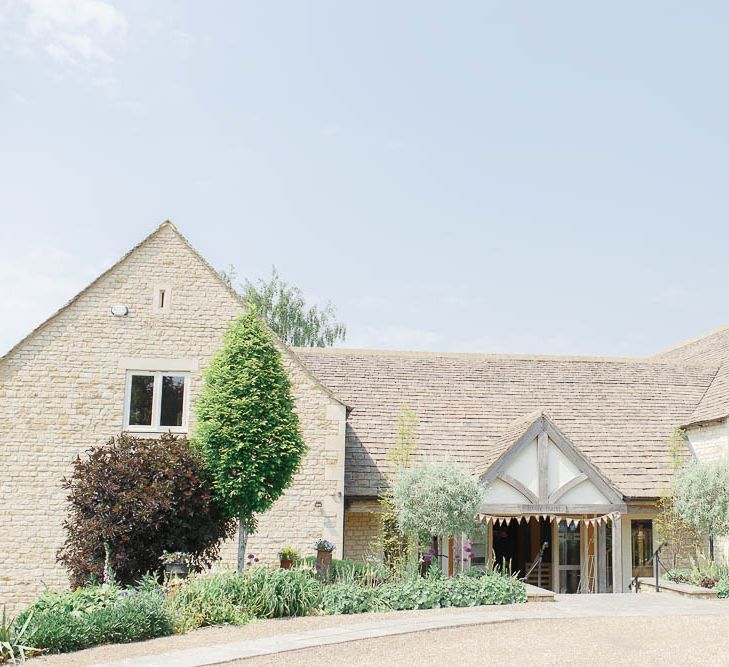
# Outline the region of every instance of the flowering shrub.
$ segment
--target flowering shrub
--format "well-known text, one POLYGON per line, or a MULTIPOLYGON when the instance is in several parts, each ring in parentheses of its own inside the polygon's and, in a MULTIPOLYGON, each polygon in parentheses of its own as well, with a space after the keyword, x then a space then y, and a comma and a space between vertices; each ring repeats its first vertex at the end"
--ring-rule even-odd
POLYGON ((284 560, 288 560, 295 561, 299 560, 300 556, 297 550, 292 547, 284 547, 278 554, 279 559, 284 560))
POLYGON ((314 545, 314 549, 318 551, 333 552, 335 548, 335 545, 327 540, 320 538, 314 545))

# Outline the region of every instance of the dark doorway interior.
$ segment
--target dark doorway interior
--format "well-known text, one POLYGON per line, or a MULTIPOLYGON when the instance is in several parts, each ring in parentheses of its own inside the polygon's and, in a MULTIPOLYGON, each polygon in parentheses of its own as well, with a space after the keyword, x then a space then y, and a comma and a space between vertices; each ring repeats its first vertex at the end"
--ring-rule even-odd
POLYGON ((532 517, 527 521, 512 520, 507 524, 493 525, 493 539, 494 565, 522 576, 527 572, 544 542, 548 543, 542 562, 542 587, 551 589, 551 565, 552 561, 551 552, 551 520, 532 517))

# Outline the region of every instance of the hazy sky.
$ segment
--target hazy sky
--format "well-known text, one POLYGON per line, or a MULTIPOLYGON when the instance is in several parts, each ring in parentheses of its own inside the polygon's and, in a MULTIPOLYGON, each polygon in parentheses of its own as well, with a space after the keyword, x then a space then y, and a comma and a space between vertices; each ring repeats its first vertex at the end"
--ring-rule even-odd
POLYGON ((728 322, 729 177, 728 3, 665 2, 217 2, 63 0, 0 0, 0 351, 4 351, 168 217, 217 268, 233 263, 244 277, 267 276, 272 265, 316 301, 332 300, 349 329, 348 346, 523 353, 644 355, 728 322))

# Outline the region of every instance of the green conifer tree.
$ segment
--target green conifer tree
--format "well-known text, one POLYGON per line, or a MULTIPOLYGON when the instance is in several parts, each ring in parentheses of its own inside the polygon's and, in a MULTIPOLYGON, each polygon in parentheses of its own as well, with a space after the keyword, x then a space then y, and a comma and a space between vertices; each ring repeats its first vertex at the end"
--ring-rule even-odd
POLYGON ((306 452, 306 447, 301 435, 289 379, 271 334, 251 307, 245 315, 233 323, 225 335, 223 347, 212 361, 206 373, 203 391, 196 405, 197 425, 193 441, 204 457, 211 476, 216 497, 228 515, 239 520, 238 571, 243 571, 247 538, 256 528, 256 515, 266 511, 289 485, 306 452))

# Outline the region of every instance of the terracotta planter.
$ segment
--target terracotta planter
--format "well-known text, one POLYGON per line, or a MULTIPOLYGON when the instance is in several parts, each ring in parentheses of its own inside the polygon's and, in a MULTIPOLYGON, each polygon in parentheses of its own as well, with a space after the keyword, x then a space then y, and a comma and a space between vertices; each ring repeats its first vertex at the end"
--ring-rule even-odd
POLYGON ((280 560, 280 568, 283 569, 287 570, 291 569, 294 560, 282 558, 280 560))
POLYGON ((332 551, 318 550, 317 553, 317 568, 319 576, 323 579, 328 579, 331 573, 332 565, 332 551))

